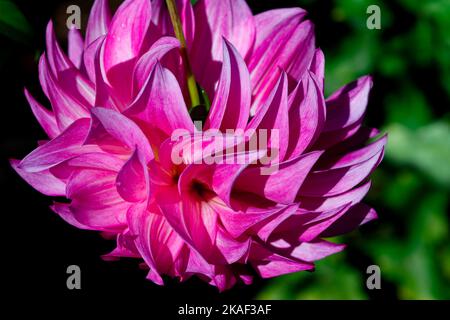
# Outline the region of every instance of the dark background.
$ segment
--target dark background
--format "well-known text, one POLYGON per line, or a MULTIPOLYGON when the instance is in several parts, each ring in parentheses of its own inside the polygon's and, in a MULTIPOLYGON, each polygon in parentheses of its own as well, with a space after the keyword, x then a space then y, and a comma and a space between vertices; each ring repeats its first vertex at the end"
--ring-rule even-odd
MULTIPOLYGON (((220 295, 215 288, 195 278, 183 283, 166 278, 166 286, 160 287, 145 279, 146 271, 139 269, 136 260, 105 262, 99 257, 114 248, 114 241, 106 240, 94 232, 78 230, 62 221, 48 207, 53 200, 40 194, 25 183, 8 165, 7 158, 20 159, 36 147, 36 140, 47 138, 32 115, 23 95, 25 85, 40 102, 47 102, 38 84, 37 61, 45 46, 44 39, 46 23, 52 18, 61 44, 66 45, 65 10, 71 4, 79 5, 83 13, 81 25, 85 26, 92 1, 19 1, 14 1, 20 16, 13 16, 17 24, 9 25, 0 19, 0 61, 2 120, 0 139, 1 150, 2 240, 2 274, 11 293, 21 295, 48 292, 62 296, 97 296, 101 294, 123 295, 132 292, 163 300, 195 298, 210 300, 259 298, 264 299, 441 299, 450 297, 450 252, 448 232, 448 205, 450 149, 449 111, 450 83, 450 7, 446 1, 422 1, 420 5, 407 0, 385 1, 255 1, 247 1, 255 14, 272 8, 300 6, 308 10, 316 28, 317 44, 325 53, 327 68, 326 81, 328 93, 363 74, 372 73, 375 85, 371 96, 366 123, 391 134, 385 161, 374 177, 374 185, 367 200, 379 213, 381 219, 339 240, 349 243, 348 250, 318 263, 316 272, 290 275, 271 280, 256 280, 252 286, 240 285, 220 295), (372 264, 380 265, 382 273, 382 290, 371 291, 365 288, 366 268, 372 264), (365 10, 369 4, 378 4, 382 10, 382 30, 367 30, 365 23, 367 16, 365 10), (82 290, 69 291, 66 287, 66 268, 73 264, 81 266, 82 290)), ((121 1, 111 1, 113 9, 121 1)))

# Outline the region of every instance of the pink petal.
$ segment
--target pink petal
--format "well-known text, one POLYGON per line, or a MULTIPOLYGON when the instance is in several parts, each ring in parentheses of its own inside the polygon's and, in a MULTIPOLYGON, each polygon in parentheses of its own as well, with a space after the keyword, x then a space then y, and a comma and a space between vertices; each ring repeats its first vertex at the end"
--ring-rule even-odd
POLYGON ((196 26, 194 42, 190 51, 190 55, 194 72, 197 80, 206 90, 211 100, 214 96, 214 85, 217 80, 220 73, 220 65, 218 62, 222 60, 223 45, 222 38, 224 37, 233 44, 241 56, 245 58, 252 48, 254 43, 255 35, 254 19, 251 11, 244 0, 228 0, 224 1, 204 0, 199 0, 194 7, 196 26))
POLYGON ((111 15, 108 4, 108 0, 96 0, 93 5, 90 12, 89 19, 87 24, 86 33, 86 39, 85 46, 87 47, 100 37, 107 34, 111 19, 111 15))
POLYGON ((133 93, 137 94, 139 89, 145 86, 145 84, 158 61, 162 59, 168 52, 176 48, 179 48, 180 44, 176 38, 170 37, 162 37, 155 42, 148 51, 141 57, 139 59, 135 67, 133 77, 133 93))
POLYGON ((285 274, 290 273, 307 270, 314 270, 314 264, 287 257, 273 252, 260 245, 253 242, 251 252, 251 264, 262 278, 268 278, 278 276, 285 274))
POLYGON ((305 154, 291 160, 277 164, 278 168, 275 168, 273 173, 269 175, 261 175, 261 168, 256 167, 244 170, 237 180, 235 185, 236 189, 257 194, 268 199, 279 203, 288 204, 293 203, 299 190, 313 166, 321 155, 321 151, 305 154), (289 188, 285 187, 289 184, 289 188))
POLYGON ((379 139, 364 147, 359 149, 345 154, 340 156, 331 157, 327 157, 324 161, 320 163, 320 168, 333 169, 348 167, 365 161, 376 155, 378 153, 384 148, 387 142, 387 135, 383 135, 379 139))
POLYGON ((356 81, 341 88, 330 97, 327 100, 327 121, 324 130, 329 131, 338 130, 354 124, 362 118, 366 109, 370 90, 372 86, 372 79, 368 75, 360 78, 356 81))
POLYGON ((319 240, 312 242, 303 242, 298 245, 291 253, 292 256, 296 258, 304 261, 313 262, 324 258, 328 256, 339 252, 343 250, 346 246, 342 244, 337 244, 323 240, 319 240))
POLYGON ((311 64, 309 68, 312 73, 316 76, 318 84, 322 93, 324 91, 325 69, 325 59, 324 54, 321 49, 317 48, 312 59, 311 64))
POLYGON ((70 94, 66 93, 60 86, 57 80, 47 66, 45 59, 41 59, 41 68, 43 71, 44 81, 46 82, 46 86, 49 99, 53 108, 57 123, 60 130, 64 130, 76 120, 80 118, 84 118, 89 116, 89 114, 85 106, 84 106, 73 98, 70 94))
POLYGON ((336 221, 326 230, 320 235, 323 237, 332 237, 347 233, 352 231, 358 227, 377 218, 375 210, 364 204, 360 203, 352 207, 346 214, 341 217, 336 221))
POLYGON ((267 130, 267 146, 272 149, 272 153, 278 151, 277 159, 284 159, 288 146, 285 139, 289 134, 288 102, 287 77, 285 73, 282 73, 276 86, 270 96, 266 101, 257 114, 253 117, 248 125, 247 130, 256 130, 256 134, 261 134, 261 130, 267 130))
POLYGON ((290 9, 279 9, 267 11, 255 16, 256 29, 257 31, 254 50, 251 56, 248 60, 248 65, 251 76, 252 86, 254 97, 251 111, 253 115, 260 107, 270 94, 274 87, 280 74, 280 69, 286 71, 290 76, 299 81, 309 64, 314 52, 314 37, 312 24, 308 21, 304 21, 304 17, 306 13, 303 9, 295 8, 290 9))
POLYGON ((218 83, 218 87, 205 125, 205 129, 212 128, 216 128, 225 131, 225 129, 244 129, 249 119, 249 115, 251 98, 250 80, 248 71, 244 61, 231 43, 224 39, 222 72, 218 83))
POLYGON ((312 172, 304 182, 300 189, 299 194, 303 196, 333 196, 347 191, 357 185, 369 176, 369 175, 380 162, 384 153, 383 149, 371 158, 361 163, 348 167, 312 172))
POLYGON ((31 108, 34 115, 41 126, 49 137, 53 138, 60 134, 60 129, 58 128, 56 120, 54 114, 48 110, 35 100, 28 91, 27 89, 24 89, 25 96, 31 108))
POLYGON ((23 159, 18 167, 29 172, 35 172, 42 171, 80 154, 88 151, 99 150, 92 146, 83 146, 82 144, 86 137, 89 127, 89 119, 78 119, 63 132, 58 136, 47 143, 37 148, 23 159))
POLYGON ((137 202, 144 201, 148 197, 149 189, 148 171, 144 162, 139 156, 138 150, 135 150, 130 158, 124 165, 117 175, 116 186, 117 184, 117 190, 124 200, 131 202, 137 202))
POLYGON ((290 98, 289 123, 289 144, 287 154, 288 158, 296 157, 301 154, 317 139, 324 125, 326 116, 325 101, 321 90, 314 75, 308 72, 299 84, 290 98))
POLYGON ((75 67, 80 68, 81 66, 84 46, 84 42, 80 32, 77 28, 73 28, 69 30, 68 35, 68 51, 69 59, 71 60, 75 67))
POLYGON ((174 130, 179 129, 184 129, 191 133, 194 127, 186 107, 181 90, 175 77, 169 70, 164 68, 158 63, 157 63, 146 83, 139 95, 136 99, 125 112, 126 115, 143 123, 144 130, 148 133, 153 144, 159 144, 161 138, 156 138, 158 133, 163 134, 167 138, 171 136, 174 130))
POLYGON ((126 213, 130 205, 121 198, 116 189, 116 174, 110 171, 82 169, 73 174, 69 180, 67 186, 67 197, 71 199, 70 210, 79 222, 92 228, 105 231, 121 231, 126 225, 126 213))
POLYGON ((108 145, 110 144, 114 147, 120 146, 118 147, 126 148, 131 151, 137 148, 146 163, 153 158, 153 153, 146 137, 135 123, 125 116, 113 110, 102 108, 93 108, 91 111, 91 124, 88 135, 85 142, 86 144, 93 143, 104 144, 108 145))
POLYGON ((301 196, 297 199, 300 201, 300 208, 304 210, 320 212, 333 210, 344 205, 348 203, 355 204, 362 200, 369 190, 371 185, 370 180, 362 185, 349 191, 335 196, 327 197, 305 197, 301 196))
POLYGON ((59 73, 67 69, 74 68, 73 64, 65 54, 57 42, 54 30, 52 21, 49 21, 46 31, 46 53, 48 61, 51 71, 55 77, 58 77, 59 73))
POLYGON ((109 82, 115 88, 118 95, 124 103, 130 99, 131 91, 132 72, 136 58, 139 54, 151 19, 151 2, 148 0, 127 0, 120 5, 113 18, 105 40, 104 63, 105 69, 109 82))
POLYGON ((20 161, 18 160, 11 159, 10 164, 17 173, 29 184, 38 191, 46 195, 53 196, 65 196, 65 183, 51 174, 48 170, 44 170, 37 172, 28 172, 20 167, 20 161))
POLYGON ((85 230, 94 230, 94 229, 90 227, 79 222, 74 216, 70 209, 70 205, 62 203, 59 203, 55 202, 50 208, 61 217, 64 221, 77 228, 85 230))
POLYGON ((135 241, 136 247, 141 254, 151 271, 150 278, 156 283, 162 285, 163 281, 160 274, 168 274, 175 277, 176 273, 174 266, 176 261, 180 255, 181 251, 185 245, 182 240, 167 222, 163 215, 161 215, 158 209, 154 208, 150 211, 144 210, 136 206, 131 208, 128 214, 128 222, 132 233, 136 235, 135 241))

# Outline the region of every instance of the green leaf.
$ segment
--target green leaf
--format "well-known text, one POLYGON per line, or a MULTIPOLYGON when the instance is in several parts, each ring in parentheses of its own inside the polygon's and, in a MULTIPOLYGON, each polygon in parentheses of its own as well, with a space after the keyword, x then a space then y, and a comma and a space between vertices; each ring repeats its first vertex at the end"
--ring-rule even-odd
POLYGON ((9 0, 0 0, 0 34, 4 34, 3 35, 17 41, 26 43, 31 37, 32 33, 32 29, 24 16, 15 4, 9 0))

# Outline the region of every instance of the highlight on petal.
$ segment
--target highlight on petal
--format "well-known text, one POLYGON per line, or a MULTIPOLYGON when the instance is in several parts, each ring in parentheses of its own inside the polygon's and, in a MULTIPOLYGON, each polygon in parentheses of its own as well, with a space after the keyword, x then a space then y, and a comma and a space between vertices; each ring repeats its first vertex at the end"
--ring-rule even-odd
POLYGON ((50 138, 54 138, 60 133, 60 129, 59 129, 53 112, 49 111, 35 100, 28 91, 29 90, 25 89, 24 93, 26 97, 34 115, 41 126, 50 138))
POLYGON ((205 125, 205 129, 212 128, 225 130, 226 129, 244 129, 249 119, 251 97, 250 80, 248 71, 244 61, 232 44, 224 38, 222 72, 218 83, 218 87, 205 125))
POLYGON ((309 65, 314 53, 314 39, 313 26, 311 22, 304 19, 306 13, 303 9, 297 8, 290 9, 277 9, 268 11, 255 16, 255 22, 257 31, 253 53, 248 60, 248 65, 251 76, 253 95, 252 113, 259 109, 261 105, 267 98, 274 87, 280 75, 280 69, 286 71, 289 76, 299 81, 309 65))
POLYGON ((69 59, 71 60, 75 67, 79 68, 81 67, 83 50, 84 46, 84 42, 80 32, 77 28, 73 28, 69 30, 68 37, 68 49, 69 59))
POLYGON ((154 68, 143 88, 135 100, 125 112, 126 115, 144 124, 144 130, 156 139, 153 143, 158 140, 157 136, 160 132, 167 138, 177 129, 184 129, 189 132, 193 130, 193 124, 186 107, 181 90, 173 74, 167 69, 162 67, 160 63, 156 63, 154 68))
POLYGON ((90 13, 88 21, 86 30, 86 34, 85 47, 89 46, 96 40, 100 37, 106 35, 108 31, 111 20, 111 15, 108 4, 108 0, 95 0, 90 13))
POLYGON ((48 170, 44 170, 36 172, 28 172, 21 168, 19 160, 10 159, 10 163, 14 170, 29 184, 38 191, 46 195, 51 196, 65 196, 65 183, 51 174, 48 170))
POLYGON ((227 0, 223 1, 205 0, 200 0, 194 5, 194 10, 196 25, 196 30, 193 44, 189 55, 192 61, 193 68, 197 81, 205 88, 208 93, 210 98, 214 96, 214 84, 218 79, 220 72, 220 65, 219 63, 222 59, 223 45, 222 38, 227 39, 236 48, 240 55, 245 59, 253 47, 255 36, 255 25, 253 16, 249 8, 244 0, 227 0))
POLYGON ((105 71, 111 84, 117 91, 119 97, 125 102, 129 100, 131 93, 131 78, 134 65, 144 42, 144 38, 151 21, 151 2, 148 0, 127 0, 119 7, 112 20, 105 40, 104 61, 105 71))

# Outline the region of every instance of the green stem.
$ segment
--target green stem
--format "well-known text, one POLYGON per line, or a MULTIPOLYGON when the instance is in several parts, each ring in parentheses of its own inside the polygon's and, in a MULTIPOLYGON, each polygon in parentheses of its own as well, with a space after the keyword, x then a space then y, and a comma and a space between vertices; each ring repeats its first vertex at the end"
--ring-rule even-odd
POLYGON ((166 2, 171 20, 176 38, 180 41, 180 51, 186 70, 187 85, 191 101, 191 107, 194 107, 200 104, 200 98, 196 81, 188 58, 186 41, 184 35, 183 31, 182 26, 175 2, 175 0, 166 0, 166 2))

